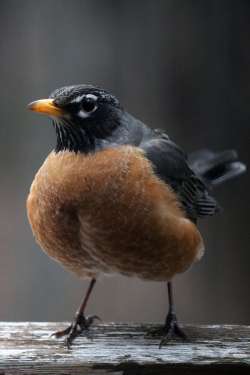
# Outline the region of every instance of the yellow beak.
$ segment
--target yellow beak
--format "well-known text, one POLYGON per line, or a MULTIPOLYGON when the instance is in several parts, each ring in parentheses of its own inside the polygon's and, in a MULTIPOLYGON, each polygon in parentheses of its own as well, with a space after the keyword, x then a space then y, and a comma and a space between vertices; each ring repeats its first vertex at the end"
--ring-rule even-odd
POLYGON ((41 99, 28 104, 28 109, 43 114, 51 116, 59 117, 63 115, 64 113, 64 111, 60 108, 55 105, 53 99, 41 99))

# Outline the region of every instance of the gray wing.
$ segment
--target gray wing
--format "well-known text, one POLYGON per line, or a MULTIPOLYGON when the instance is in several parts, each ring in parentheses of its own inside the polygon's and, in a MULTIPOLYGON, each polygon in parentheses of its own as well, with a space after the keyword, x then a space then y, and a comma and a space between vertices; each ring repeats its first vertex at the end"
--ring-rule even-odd
POLYGON ((219 207, 215 199, 209 195, 206 185, 201 180, 188 165, 187 157, 185 153, 173 142, 169 138, 165 133, 159 130, 155 130, 151 132, 151 136, 148 136, 142 140, 139 146, 144 151, 146 156, 151 162, 154 168, 156 174, 176 192, 186 212, 188 217, 194 221, 199 217, 211 215, 218 211, 219 207))

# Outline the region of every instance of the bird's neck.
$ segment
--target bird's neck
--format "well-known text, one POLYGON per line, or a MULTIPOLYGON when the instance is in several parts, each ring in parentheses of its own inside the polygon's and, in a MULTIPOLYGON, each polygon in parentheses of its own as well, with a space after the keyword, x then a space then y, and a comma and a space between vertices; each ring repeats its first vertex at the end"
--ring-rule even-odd
POLYGON ((57 140, 56 143, 55 152, 57 153, 61 151, 65 151, 65 150, 77 153, 89 153, 94 151, 96 146, 96 140, 91 134, 87 134, 84 130, 80 128, 68 127, 61 126, 54 122, 54 128, 55 126, 57 140))
POLYGON ((75 126, 70 123, 59 123, 55 121, 53 122, 56 132, 57 140, 55 152, 65 151, 63 150, 71 151, 76 153, 80 152, 86 154, 100 150, 124 144, 130 144, 135 146, 139 145, 144 135, 151 131, 145 127, 146 126, 127 112, 122 112, 122 117, 120 113, 120 121, 110 118, 108 122, 102 124, 102 126, 95 126, 95 124, 86 124, 84 126, 75 126))

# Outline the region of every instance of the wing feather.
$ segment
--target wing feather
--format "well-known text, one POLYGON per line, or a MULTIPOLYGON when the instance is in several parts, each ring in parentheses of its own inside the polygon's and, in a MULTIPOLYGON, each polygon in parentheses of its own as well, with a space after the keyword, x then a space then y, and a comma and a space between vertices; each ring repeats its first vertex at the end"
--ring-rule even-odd
POLYGON ((210 196, 206 186, 190 167, 189 167, 186 154, 173 142, 169 138, 166 134, 158 130, 152 132, 152 137, 142 141, 139 147, 141 147, 145 153, 146 157, 150 160, 155 170, 155 173, 165 182, 170 185, 177 194, 189 218, 196 222, 198 217, 212 215, 218 211, 219 207, 215 199, 211 196, 210 196))

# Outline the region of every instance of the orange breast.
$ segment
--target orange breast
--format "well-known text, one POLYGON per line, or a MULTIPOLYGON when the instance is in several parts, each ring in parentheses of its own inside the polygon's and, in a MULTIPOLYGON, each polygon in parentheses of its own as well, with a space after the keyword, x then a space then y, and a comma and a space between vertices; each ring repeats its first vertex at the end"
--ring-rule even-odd
POLYGON ((28 215, 33 232, 42 249, 68 269, 82 277, 95 276, 99 273, 119 273, 152 280, 169 280, 177 273, 182 272, 201 256, 203 249, 202 239, 195 225, 187 219, 179 205, 176 194, 153 174, 152 166, 139 149, 127 145, 118 148, 105 150, 90 155, 76 154, 69 152, 51 153, 35 177, 27 202, 28 215))

